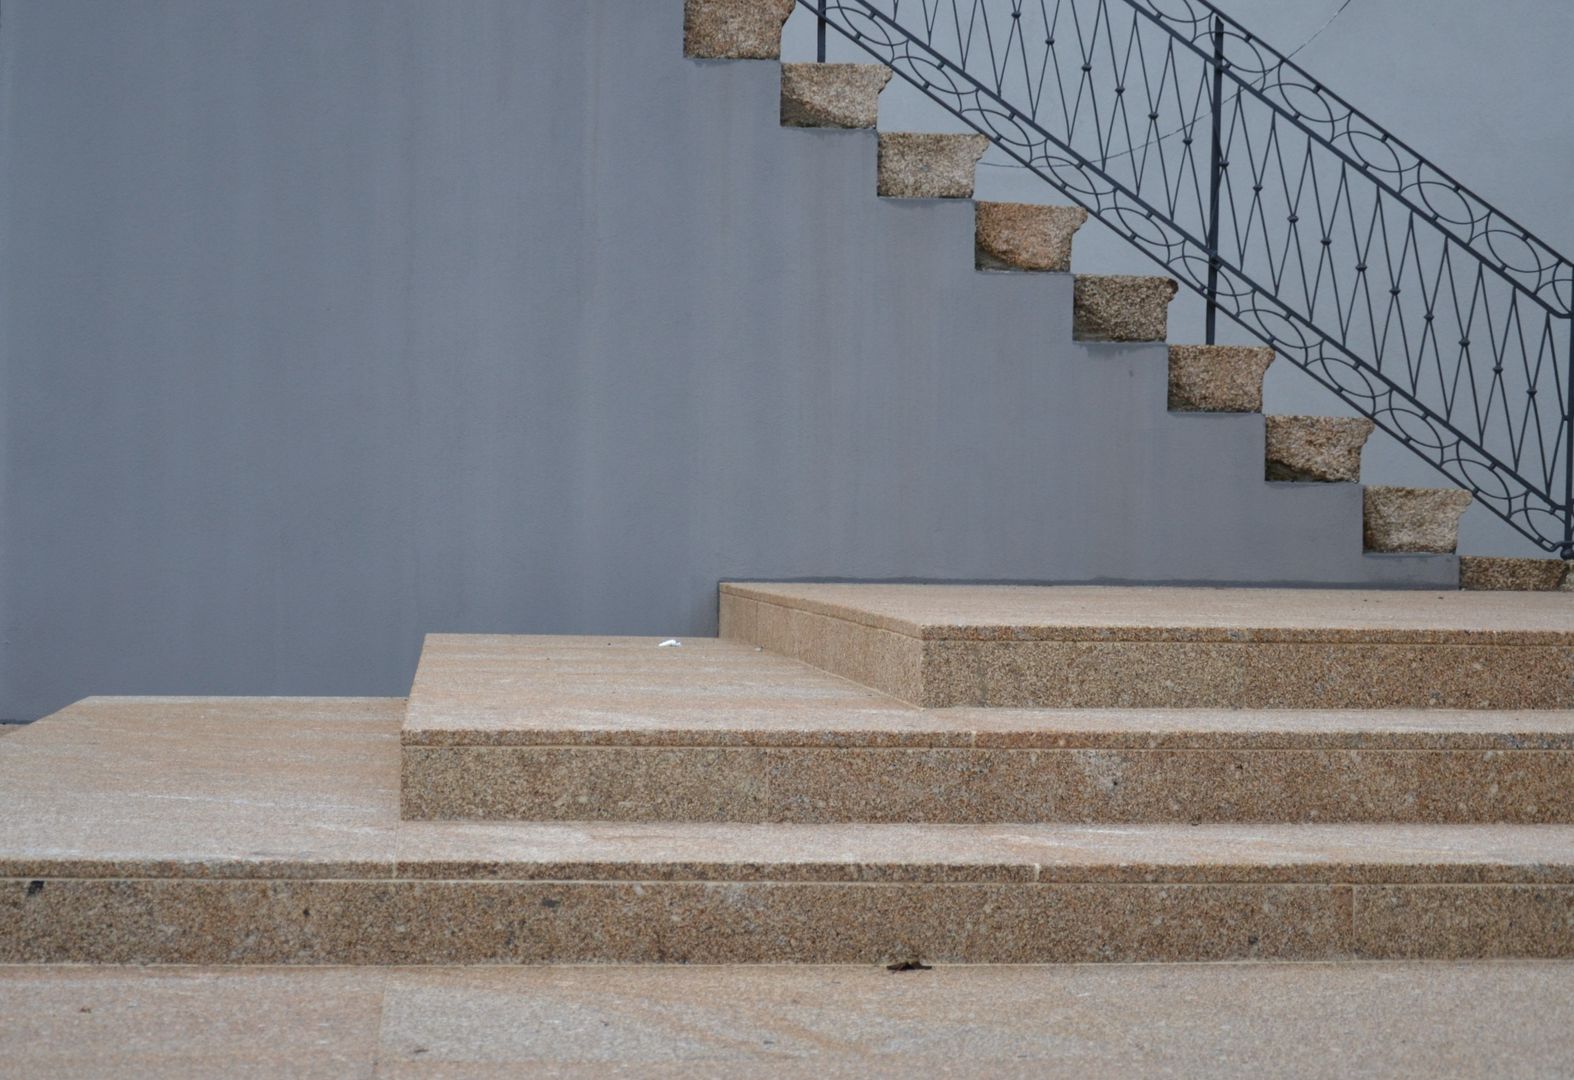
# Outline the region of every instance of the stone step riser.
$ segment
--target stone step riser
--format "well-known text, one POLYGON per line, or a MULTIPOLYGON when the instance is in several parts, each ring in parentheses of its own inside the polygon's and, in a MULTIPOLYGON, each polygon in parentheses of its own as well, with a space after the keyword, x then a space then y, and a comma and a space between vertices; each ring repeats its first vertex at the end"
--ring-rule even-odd
POLYGON ((776 59, 780 56, 782 27, 794 9, 796 0, 685 0, 684 51, 686 56, 697 59, 776 59))
POLYGON ((1574 709, 1574 645, 1561 638, 1504 641, 1477 634, 1422 634, 1385 638, 1356 630, 1309 637, 1241 630, 1198 634, 1185 624, 1120 633, 1098 625, 1062 629, 1042 639, 1025 639, 1006 630, 927 639, 749 591, 750 586, 722 586, 721 633, 851 679, 921 707, 1360 709, 1574 709))
POLYGON ((155 964, 824 963, 874 964, 911 960, 938 963, 1162 962, 1574 956, 1574 886, 1563 884, 1351 884, 1298 882, 1292 872, 1282 881, 1197 883, 927 882, 298 880, 239 881, 46 879, 0 881, 0 962, 155 964))
POLYGON ((1078 340, 1093 342, 1163 342, 1167 336, 1167 311, 1179 287, 1172 278, 1152 276, 1099 275, 1077 274, 1074 280, 1074 337, 1078 340))
POLYGON ((879 138, 877 191, 880 197, 969 199, 974 193, 976 165, 988 147, 988 139, 982 135, 881 132, 879 138))
POLYGON ((980 269, 1043 272, 1066 272, 1070 270, 1074 235, 1087 220, 1087 212, 1079 207, 987 202, 979 202, 975 209, 975 265, 980 269))
POLYGON ((1574 561, 1550 559, 1500 557, 1460 557, 1460 585, 1462 589, 1474 591, 1522 591, 1527 592, 1574 591, 1574 561))
POLYGON ((1273 481, 1304 482, 1359 482, 1362 450, 1375 427, 1372 421, 1362 418, 1272 415, 1265 418, 1266 479, 1273 481))
POLYGON ((882 65, 805 63, 782 65, 781 121, 784 126, 853 129, 873 128, 877 124, 879 95, 891 78, 891 70, 882 65))
POLYGON ((1574 814, 1574 750, 1034 750, 937 748, 641 746, 544 747, 403 747, 402 808, 406 820, 639 821, 841 823, 947 823, 1070 822, 1096 824, 1218 822, 1571 823, 1574 814))
POLYGON ((1263 407, 1263 383, 1265 375, 1275 356, 1273 349, 1258 347, 1206 345, 1174 345, 1169 349, 1169 409, 1174 411, 1261 412, 1263 407))
POLYGON ((1384 552, 1452 553, 1457 549, 1459 522, 1472 501, 1470 493, 1455 489, 1369 486, 1363 492, 1364 506, 1363 540, 1366 551, 1384 552))

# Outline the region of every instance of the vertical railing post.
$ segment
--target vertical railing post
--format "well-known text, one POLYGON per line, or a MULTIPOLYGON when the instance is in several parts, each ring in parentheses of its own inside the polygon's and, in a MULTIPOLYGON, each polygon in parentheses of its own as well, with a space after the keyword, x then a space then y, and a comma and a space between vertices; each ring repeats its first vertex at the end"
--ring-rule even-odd
POLYGON ((1209 214, 1207 224, 1208 269, 1206 294, 1205 339, 1208 344, 1216 344, 1217 294, 1220 265, 1219 251, 1220 209, 1223 163, 1222 156, 1222 105, 1225 31, 1222 18, 1215 16, 1213 23, 1213 66, 1211 116, 1211 151, 1209 177, 1209 214))
POLYGON ((824 0, 822 0, 817 10, 817 62, 822 63, 826 62, 827 38, 827 30, 828 24, 824 14, 825 10, 824 0))
POLYGON ((1568 353, 1565 358, 1564 367, 1566 402, 1562 433, 1564 448, 1564 463, 1563 546, 1560 555, 1564 560, 1574 560, 1574 317, 1571 317, 1568 341, 1568 353))

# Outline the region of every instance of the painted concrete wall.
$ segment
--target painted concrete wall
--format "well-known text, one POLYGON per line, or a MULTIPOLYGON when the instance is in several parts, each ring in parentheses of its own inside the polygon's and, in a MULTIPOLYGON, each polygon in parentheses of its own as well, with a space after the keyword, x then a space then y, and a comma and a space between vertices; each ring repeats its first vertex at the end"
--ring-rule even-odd
POLYGON ((569 4, 513 0, 143 0, 8 0, 0 31, 0 716, 32 717, 88 693, 404 693, 424 631, 696 634, 713 630, 716 580, 731 577, 1328 582, 1422 581, 1446 575, 1449 562, 1362 558, 1356 489, 1288 489, 1261 483, 1261 419, 1166 415, 1163 348, 1072 345, 1068 280, 974 273, 968 205, 876 201, 873 136, 779 130, 773 67, 683 61, 678 0, 569 4))

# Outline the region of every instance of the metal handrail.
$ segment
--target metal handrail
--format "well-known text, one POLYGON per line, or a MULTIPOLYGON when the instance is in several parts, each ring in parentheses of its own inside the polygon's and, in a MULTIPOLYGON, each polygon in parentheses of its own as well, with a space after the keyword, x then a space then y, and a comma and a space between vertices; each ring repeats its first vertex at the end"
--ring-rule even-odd
POLYGON ((1206 300, 1206 340, 1214 342, 1219 311, 1294 362, 1545 550, 1574 559, 1574 316, 1574 265, 1204 0, 798 0, 825 26, 835 28, 1147 254, 1206 300), (1302 215, 1315 215, 1316 230, 1303 237, 1302 215), (1133 124, 1133 89, 1146 99, 1133 124), (1207 160, 1192 148, 1206 132, 1207 160), (1229 161, 1242 153, 1247 179, 1229 161))

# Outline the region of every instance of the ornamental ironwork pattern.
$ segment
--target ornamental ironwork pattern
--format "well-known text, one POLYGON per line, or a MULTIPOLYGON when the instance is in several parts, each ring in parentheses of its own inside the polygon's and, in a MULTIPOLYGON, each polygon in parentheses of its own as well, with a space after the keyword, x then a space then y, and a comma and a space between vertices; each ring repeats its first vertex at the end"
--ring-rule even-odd
POLYGON ((1547 551, 1574 558, 1574 447, 1571 443, 1574 265, 1205 0, 798 0, 836 29, 1143 251, 1206 300, 1209 341, 1220 311, 1297 365, 1547 551))

